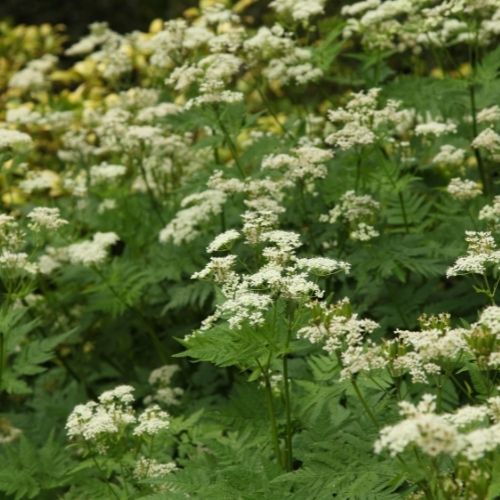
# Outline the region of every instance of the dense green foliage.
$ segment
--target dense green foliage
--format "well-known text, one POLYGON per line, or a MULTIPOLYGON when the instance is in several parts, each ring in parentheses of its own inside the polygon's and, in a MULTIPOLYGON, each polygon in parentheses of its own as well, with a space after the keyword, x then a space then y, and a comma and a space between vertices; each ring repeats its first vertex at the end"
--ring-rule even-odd
POLYGON ((0 24, 0 283, 0 491, 5 499, 295 499, 494 499, 500 497, 500 309, 497 305, 500 253, 495 244, 500 230, 499 162, 500 158, 500 52, 496 24, 500 16, 499 0, 364 1, 342 8, 323 0, 274 0, 263 15, 252 0, 223 4, 207 1, 178 19, 152 22, 148 32, 116 33, 100 22, 91 26, 89 34, 70 48, 60 28, 0 24))

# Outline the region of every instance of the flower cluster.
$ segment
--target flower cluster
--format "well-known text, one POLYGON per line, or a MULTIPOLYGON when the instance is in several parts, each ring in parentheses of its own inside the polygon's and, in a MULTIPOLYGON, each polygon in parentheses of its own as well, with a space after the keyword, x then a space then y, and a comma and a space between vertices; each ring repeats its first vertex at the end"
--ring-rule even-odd
POLYGON ((4 285, 11 279, 24 276, 34 275, 41 271, 40 257, 36 254, 40 253, 42 240, 39 235, 42 232, 46 234, 54 232, 69 223, 61 217, 59 208, 35 207, 28 213, 24 219, 5 214, 0 214, 0 270, 3 271, 4 285))
POLYGON ((352 312, 350 301, 346 297, 335 304, 329 305, 323 302, 312 302, 309 306, 312 316, 310 324, 299 330, 298 335, 307 339, 313 343, 322 343, 324 350, 330 354, 337 354, 342 367, 341 378, 349 378, 362 371, 368 371, 382 368, 387 364, 379 347, 366 338, 380 326, 375 322, 368 319, 360 319, 357 314, 352 312))
POLYGON ((57 58, 51 54, 46 54, 40 58, 29 61, 27 65, 21 70, 12 75, 9 82, 9 87, 24 92, 35 91, 49 87, 50 83, 49 74, 57 62, 57 58))
POLYGON ((486 404, 479 406, 463 406, 454 413, 440 414, 436 413, 436 397, 426 393, 418 405, 414 405, 406 401, 400 402, 400 414, 405 419, 394 425, 385 427, 381 430, 379 439, 375 442, 375 451, 379 453, 386 449, 394 456, 401 453, 411 445, 414 445, 425 454, 431 457, 442 455, 448 455, 452 457, 461 456, 470 461, 476 461, 481 460, 500 445, 500 423, 499 406, 500 402, 498 397, 489 398, 486 404))
POLYGON ((471 144, 472 147, 478 149, 483 149, 491 153, 496 153, 500 151, 500 135, 491 128, 486 128, 475 137, 471 144))
POLYGON ((74 243, 63 249, 61 253, 66 256, 67 260, 72 264, 80 264, 88 266, 102 264, 107 258, 110 247, 120 240, 117 234, 113 232, 102 233, 102 231, 94 234, 92 240, 82 242, 78 243, 74 243))
POLYGON ((466 274, 485 274, 487 267, 497 268, 500 263, 500 250, 497 249, 495 240, 490 232, 486 232, 466 231, 466 240, 468 247, 466 255, 457 259, 454 265, 449 268, 446 274, 448 278, 451 277, 466 274))
POLYGON ((353 240, 366 241, 379 236, 379 232, 374 228, 373 223, 376 217, 380 204, 369 195, 357 195, 353 190, 345 192, 340 198, 339 204, 332 209, 327 215, 322 216, 320 220, 333 224, 342 221, 346 223, 349 229, 349 235, 353 240))
POLYGON ((56 230, 68 223, 68 221, 60 217, 60 211, 58 208, 38 207, 32 210, 27 216, 30 221, 29 227, 34 231, 45 230, 56 230))
POLYGON ((481 195, 481 188, 477 182, 471 180, 458 178, 452 178, 449 183, 447 187, 447 191, 451 196, 457 200, 461 201, 465 201, 473 199, 481 195))
POLYGON ((155 402, 165 406, 174 406, 180 404, 180 399, 184 392, 182 388, 178 387, 172 387, 172 379, 179 368, 177 365, 164 365, 152 371, 148 379, 149 384, 154 388, 154 394, 147 396, 144 400, 145 404, 149 404, 155 402))
POLYGON ((140 438, 151 437, 168 428, 170 424, 170 418, 168 414, 155 405, 147 408, 138 416, 132 405, 134 401, 133 393, 134 389, 130 386, 122 385, 101 394, 97 402, 91 401, 85 404, 77 405, 67 419, 66 428, 68 436, 72 441, 85 443, 88 449, 101 454, 107 453, 110 447, 118 444, 128 436, 127 432, 131 429, 132 435, 140 438))
POLYGON ((469 351, 467 341, 468 330, 464 328, 451 328, 449 315, 442 314, 429 317, 424 315, 420 317, 421 330, 417 331, 397 330, 395 339, 387 342, 384 350, 389 361, 389 365, 395 374, 409 373, 414 383, 428 383, 428 377, 442 373, 442 363, 459 359, 460 355, 469 351))
POLYGON ((0 129, 0 150, 11 149, 20 149, 28 147, 32 145, 32 140, 30 136, 24 132, 20 132, 16 130, 4 129, 0 129))
MULTIPOLYGON (((339 272, 349 272, 350 266, 345 262, 328 258, 297 258, 296 252, 301 245, 299 236, 295 233, 274 229, 276 221, 272 212, 250 210, 243 215, 244 224, 241 232, 244 238, 244 243, 255 248, 262 247, 259 253, 264 262, 262 266, 253 273, 240 274, 236 268, 237 260, 236 255, 228 255, 223 257, 213 256, 204 269, 194 274, 193 278, 203 279, 210 278, 220 287, 225 299, 217 308, 214 314, 204 321, 202 329, 207 329, 220 319, 226 320, 231 328, 238 329, 247 323, 255 327, 263 324, 267 313, 279 297, 291 301, 306 302, 312 297, 320 298, 323 293, 315 282, 311 281, 310 276, 318 275, 322 276, 339 272)), ((226 239, 225 232, 223 237, 218 236, 207 250, 212 251, 224 249, 217 243, 226 239)), ((231 236, 237 235, 236 230, 231 236)))
POLYGON ((496 1, 477 1, 453 0, 442 2, 435 0, 412 2, 405 0, 364 0, 342 7, 342 14, 348 19, 343 33, 345 38, 360 37, 365 47, 374 50, 390 50, 401 52, 409 50, 417 54, 428 48, 439 48, 459 44, 475 44, 486 45, 498 34, 500 13, 500 7, 496 1))
POLYGON ((308 0, 310 1, 302 0, 274 0, 270 3, 270 7, 274 9, 278 14, 291 17, 295 22, 307 23, 311 17, 323 14, 326 0, 308 0))
POLYGON ((400 109, 401 102, 393 100, 388 100, 384 107, 379 107, 380 88, 373 88, 365 92, 353 93, 346 106, 329 111, 328 116, 329 120, 336 125, 336 130, 325 137, 325 141, 343 150, 348 150, 358 146, 364 146, 373 144, 378 140, 386 137, 398 130, 407 120, 407 112, 400 109))
POLYGON ((492 203, 483 207, 480 211, 478 216, 479 220, 485 221, 492 226, 493 231, 500 231, 500 195, 496 195, 492 203))
POLYGON ((10 443, 14 441, 21 436, 22 432, 20 429, 14 426, 5 418, 0 418, 0 444, 5 444, 10 443))
POLYGON ((466 151, 464 149, 458 148, 452 145, 447 144, 440 147, 439 153, 435 155, 432 161, 435 165, 458 166, 463 164, 465 160, 466 155, 466 151))

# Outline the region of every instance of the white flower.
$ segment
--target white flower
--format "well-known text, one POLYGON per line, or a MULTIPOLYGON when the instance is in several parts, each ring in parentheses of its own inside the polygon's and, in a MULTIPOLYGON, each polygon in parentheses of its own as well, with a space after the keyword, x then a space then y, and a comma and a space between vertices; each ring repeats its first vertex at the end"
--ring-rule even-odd
POLYGON ((233 281, 236 275, 234 271, 234 267, 236 262, 236 257, 233 255, 229 255, 224 257, 212 257, 211 259, 204 269, 195 273, 190 277, 193 279, 205 279, 210 277, 218 284, 225 284, 233 281))
POLYGON ((169 474, 177 470, 177 466, 174 462, 164 463, 160 463, 153 459, 149 459, 144 457, 140 457, 137 461, 134 468, 133 473, 134 477, 139 480, 155 478, 159 478, 169 474))
POLYGON ((500 340, 500 306, 489 306, 483 310, 477 323, 472 326, 481 325, 486 326, 491 332, 494 335, 500 340))
POLYGON ((38 231, 42 229, 49 230, 56 230, 69 222, 61 218, 60 217, 60 212, 59 208, 39 207, 35 207, 26 217, 31 220, 29 227, 33 230, 38 231))
POLYGON ((0 253, 0 269, 4 269, 12 271, 18 271, 25 272, 29 274, 36 274, 38 270, 38 266, 34 263, 29 261, 29 258, 27 254, 23 252, 13 252, 9 250, 5 249, 0 253))
POLYGON ((487 108, 484 108, 478 112, 476 118, 478 123, 492 123, 500 120, 500 107, 497 105, 495 105, 487 108))
POLYGON ((27 147, 32 144, 32 139, 28 134, 14 130, 6 129, 0 129, 0 151, 4 149, 10 148, 15 149, 22 149, 27 147))
POLYGON ((352 313, 349 298, 345 298, 331 306, 324 303, 311 304, 312 314, 311 324, 300 329, 298 334, 313 343, 324 343, 324 350, 331 354, 338 352, 342 353, 344 375, 356 373, 362 369, 373 369, 381 366, 382 359, 379 352, 370 346, 366 350, 363 345, 364 338, 380 326, 374 321, 367 319, 359 319, 357 314, 352 313))
POLYGON ((289 15, 294 20, 298 22, 307 22, 311 17, 323 14, 326 0, 274 0, 268 5, 281 15, 289 15))
POLYGON ((425 395, 422 403, 416 406, 406 402, 400 402, 400 413, 407 418, 392 426, 386 426, 381 430, 379 439, 375 442, 375 451, 379 453, 387 448, 392 456, 399 454, 410 444, 415 444, 425 453, 433 457, 442 454, 456 454, 459 449, 459 435, 457 430, 442 416, 432 413, 435 409, 434 396, 425 395))
POLYGON ((454 198, 460 201, 464 201, 476 198, 476 197, 481 195, 482 191, 480 185, 476 182, 468 179, 452 178, 450 182, 447 187, 448 193, 454 198))
POLYGON ((152 371, 148 379, 149 384, 153 385, 157 384, 162 386, 169 385, 173 376, 179 369, 179 365, 164 365, 152 371))
POLYGON ((142 414, 138 418, 138 424, 133 431, 134 435, 141 436, 145 435, 149 436, 153 436, 170 426, 170 417, 168 413, 160 409, 159 405, 152 405, 144 410, 142 414))
POLYGON ((375 142, 376 136, 368 127, 352 122, 348 123, 342 128, 326 137, 325 141, 326 143, 338 146, 341 150, 347 150, 359 145, 361 146, 373 144, 375 142))
MULTIPOLYGON (((409 372, 414 383, 428 383, 428 375, 437 374, 441 372, 440 364, 444 361, 454 361, 463 353, 468 351, 467 336, 469 330, 461 328, 451 329, 447 326, 439 327, 429 322, 421 331, 396 330, 396 339, 404 353, 399 355, 392 361, 395 371, 409 372)), ((390 350, 391 341, 387 345, 390 350)))
POLYGON ((215 79, 213 80, 205 80, 200 86, 200 95, 188 100, 185 105, 185 109, 189 109, 206 105, 211 105, 219 103, 224 103, 231 104, 240 102, 244 99, 244 95, 240 92, 228 90, 225 89, 225 82, 215 79))
POLYGON ((103 233, 99 232, 94 235, 92 240, 73 244, 68 246, 67 249, 68 260, 73 264, 94 265, 100 265, 107 257, 108 249, 120 239, 114 232, 103 233))
POLYGON ((90 168, 90 175, 93 184, 97 184, 114 180, 125 175, 126 171, 126 167, 122 165, 118 165, 108 164, 104 162, 99 165, 95 165, 90 168))
POLYGON ((10 443, 17 439, 22 433, 21 429, 14 426, 6 419, 2 418, 0 421, 0 444, 5 444, 10 443))
POLYGON ((455 133, 457 129, 457 125, 450 121, 446 122, 446 123, 434 121, 428 121, 430 122, 423 123, 416 126, 415 131, 416 136, 427 136, 432 135, 436 137, 446 134, 451 133, 455 133))
POLYGON ((223 250, 227 250, 240 236, 239 232, 233 229, 224 232, 218 235, 210 244, 207 248, 207 253, 212 253, 223 250))
POLYGON ((413 114, 407 110, 400 110, 401 102, 394 100, 388 100, 383 107, 379 107, 380 88, 372 88, 365 92, 353 93, 346 106, 335 109, 328 112, 329 121, 335 123, 336 131, 328 135, 325 140, 329 144, 335 145, 345 150, 358 146, 373 144, 377 138, 383 138, 392 133, 404 133, 413 120, 413 114))
POLYGON ((287 178, 296 179, 321 179, 326 177, 327 172, 327 168, 324 164, 333 157, 333 153, 327 150, 308 145, 302 146, 292 151, 293 155, 287 154, 272 154, 264 157, 262 164, 262 170, 283 170, 287 178))
POLYGON ((484 274, 488 265, 498 266, 500 262, 500 251, 496 249, 496 244, 494 239, 490 232, 484 232, 466 231, 466 240, 468 244, 468 248, 466 256, 458 258, 454 265, 448 268, 446 275, 448 278, 454 276, 465 274, 484 274))
POLYGON ((326 215, 321 216, 320 220, 326 222, 335 223, 340 219, 346 220, 350 226, 350 237, 355 240, 366 241, 380 235, 370 223, 374 218, 380 206, 380 204, 369 195, 358 195, 351 190, 344 193, 341 197, 338 204, 326 215))
POLYGON ((26 67, 15 73, 9 80, 9 87, 19 89, 24 91, 31 90, 38 90, 46 88, 49 84, 47 74, 57 62, 57 58, 51 54, 46 54, 40 58, 29 61, 26 67))
POLYGON ((491 205, 487 205, 483 207, 480 211, 478 216, 479 220, 483 220, 486 221, 494 226, 495 230, 500 229, 500 195, 496 195, 491 205))
POLYGON ((464 436, 464 441, 461 452, 468 460, 473 461, 481 459, 488 453, 496 449, 500 444, 500 423, 487 428, 483 428, 472 431, 464 436))
POLYGON ((263 233, 261 236, 261 241, 271 243, 277 246, 281 251, 286 252, 291 252, 302 245, 300 239, 300 235, 289 231, 275 230, 274 230, 263 233))
POLYGON ((491 128, 486 128, 472 141, 471 146, 476 149, 481 148, 486 150, 490 152, 497 152, 500 148, 500 136, 491 128))
POLYGON ((361 372, 367 372, 384 368, 387 364, 387 360, 379 346, 375 346, 368 342, 366 346, 358 345, 348 345, 346 349, 341 353, 342 369, 340 375, 341 380, 349 379, 354 375, 361 372))
POLYGON ((109 199, 104 199, 99 205, 97 211, 101 214, 111 210, 113 210, 117 208, 117 201, 114 199, 107 198, 109 199))
POLYGON ((303 300, 308 299, 311 297, 321 298, 323 296, 323 292, 318 285, 309 280, 307 273, 300 273, 294 272, 280 280, 281 293, 284 297, 295 300, 303 300))
POLYGON ((28 106, 20 106, 16 108, 8 109, 6 113, 6 122, 8 123, 23 124, 21 125, 35 124, 42 121, 42 115, 38 112, 33 110, 28 106))
POLYGON ((417 406, 405 401, 400 403, 400 413, 405 419, 394 425, 385 427, 381 430, 379 439, 375 442, 375 451, 379 453, 386 448, 393 456, 405 450, 408 445, 413 444, 420 448, 422 452, 432 457, 442 454, 446 454, 452 457, 460 455, 471 461, 481 460, 487 453, 496 449, 500 444, 500 424, 494 421, 495 409, 498 403, 494 398, 490 398, 487 405, 477 406, 463 406, 453 413, 436 415, 435 396, 427 394, 417 406), (467 432, 470 427, 479 425, 483 426, 467 432), (491 426, 489 421, 490 415, 494 422, 491 426))
POLYGON ((178 405, 180 402, 180 398, 184 391, 178 387, 170 387, 172 377, 180 368, 176 365, 165 365, 152 371, 148 379, 150 385, 154 386, 155 391, 153 395, 147 396, 144 400, 146 404, 156 401, 164 405, 178 405))
POLYGON ((488 411, 486 406, 467 406, 460 407, 455 413, 444 416, 450 423, 458 428, 468 427, 471 423, 475 423, 483 421, 488 417, 488 411))
POLYGON ((136 420, 132 406, 134 399, 132 395, 133 389, 131 386, 119 386, 112 390, 104 392, 99 398, 99 403, 92 401, 85 404, 77 405, 69 416, 66 424, 66 428, 69 438, 74 439, 82 439, 86 441, 95 443, 97 452, 103 453, 107 447, 101 440, 118 439, 121 430, 136 422, 136 420))
POLYGON ((195 193, 188 196, 182 201, 182 208, 160 233, 159 238, 160 242, 164 243, 171 241, 176 245, 191 241, 199 235, 204 224, 214 216, 220 214, 228 196, 222 191, 218 189, 208 189, 200 193, 195 193))
POLYGON ((98 399, 100 403, 104 404, 117 403, 125 404, 125 405, 133 403, 134 399, 132 394, 135 389, 131 386, 126 385, 122 385, 110 390, 105 392, 100 395, 98 399))
POLYGON ((266 295, 247 291, 237 293, 234 297, 229 299, 221 306, 220 311, 221 315, 227 315, 229 326, 235 329, 240 329, 246 321, 253 326, 258 326, 263 324, 265 319, 265 314, 272 305, 272 298, 266 295))
POLYGON ((373 9, 381 5, 381 0, 365 0, 360 2, 357 2, 351 5, 346 5, 342 7, 341 12, 342 16, 352 16, 357 15, 366 11, 370 9, 373 9))
POLYGON ((29 194, 33 192, 47 190, 54 188, 57 185, 59 178, 58 174, 50 170, 45 169, 40 171, 32 171, 28 172, 26 178, 19 183, 20 189, 29 194))
POLYGON ((296 264, 299 269, 306 269, 312 273, 324 276, 331 274, 338 271, 342 271, 346 273, 349 273, 351 267, 349 263, 324 257, 316 257, 312 258, 301 258, 297 259, 296 264))
POLYGON ((455 147, 451 145, 442 145, 438 154, 432 160, 433 164, 438 164, 454 166, 458 166, 464 163, 466 153, 463 149, 455 147))
POLYGON ((359 222, 350 233, 349 235, 353 240, 364 241, 368 241, 379 236, 380 234, 374 227, 363 222, 359 222))
POLYGON ((253 37, 248 38, 244 43, 244 49, 249 54, 251 61, 254 57, 260 60, 268 60, 292 50, 294 46, 294 42, 281 25, 276 24, 271 28, 262 25, 253 37))

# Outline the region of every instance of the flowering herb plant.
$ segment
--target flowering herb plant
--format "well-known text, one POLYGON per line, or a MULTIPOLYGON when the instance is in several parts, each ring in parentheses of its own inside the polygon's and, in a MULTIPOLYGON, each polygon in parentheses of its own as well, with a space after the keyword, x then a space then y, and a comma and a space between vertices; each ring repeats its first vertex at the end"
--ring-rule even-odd
POLYGON ((117 33, 105 23, 92 23, 86 36, 70 45, 60 27, 0 25, 0 489, 4 498, 77 499, 365 499, 492 500, 500 497, 500 308, 499 304, 500 156, 500 0, 368 0, 353 2, 291 0, 219 2, 202 0, 178 19, 154 20, 147 32, 117 33))

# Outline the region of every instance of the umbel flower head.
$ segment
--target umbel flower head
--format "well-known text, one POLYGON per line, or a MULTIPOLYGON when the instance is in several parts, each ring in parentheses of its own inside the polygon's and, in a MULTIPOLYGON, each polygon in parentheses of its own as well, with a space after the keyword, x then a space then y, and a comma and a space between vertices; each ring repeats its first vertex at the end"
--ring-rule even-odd
POLYGON ((459 201, 465 201, 473 199, 481 195, 482 191, 480 186, 477 182, 467 179, 462 179, 457 177, 451 179, 447 187, 447 192, 454 198, 459 201))
POLYGON ((72 440, 78 442, 86 442, 90 449, 98 453, 105 453, 110 447, 134 436, 138 438, 153 437, 161 431, 168 429, 170 422, 170 415, 155 405, 146 408, 142 413, 138 414, 133 407, 134 399, 133 394, 134 388, 126 384, 100 394, 98 402, 92 401, 85 404, 77 405, 67 419, 66 426, 68 437, 72 440))
POLYGON ((0 151, 7 149, 20 149, 28 147, 32 144, 32 138, 27 134, 16 130, 4 129, 0 129, 0 151))
POLYGON ((244 238, 244 243, 259 253, 263 263, 255 272, 239 273, 237 269, 238 260, 236 255, 227 255, 223 257, 213 257, 204 269, 194 274, 193 279, 210 279, 219 286, 224 297, 224 301, 217 305, 215 313, 203 322, 202 330, 208 329, 218 320, 226 320, 231 328, 240 329, 245 323, 255 327, 264 324, 267 313, 278 298, 302 303, 322 296, 322 292, 318 285, 310 278, 314 276, 324 276, 339 272, 349 273, 350 267, 348 263, 327 257, 299 258, 295 254, 302 243, 297 233, 276 229, 277 221, 276 214, 267 210, 249 210, 241 216, 244 221, 242 231, 230 230, 218 236, 208 247, 208 253, 225 249, 237 238, 244 238))
POLYGON ((470 461, 477 461, 482 459, 490 452, 496 449, 500 444, 500 425, 498 419, 498 397, 489 398, 484 405, 474 407, 468 406, 460 408, 453 413, 441 414, 436 414, 436 396, 427 393, 417 405, 404 401, 400 402, 400 414, 404 419, 394 425, 385 427, 381 430, 379 438, 375 443, 375 451, 379 453, 387 449, 393 457, 401 453, 413 444, 425 454, 431 457, 436 457, 440 455, 447 455, 452 457, 461 456, 470 461))
POLYGON ((497 249, 495 239, 490 232, 466 231, 466 240, 468 247, 466 255, 457 259, 454 265, 447 269, 446 277, 451 277, 464 274, 484 274, 489 266, 497 269, 500 262, 500 250, 497 249))
POLYGON ((48 230, 56 230, 65 225, 68 224, 68 221, 60 217, 60 211, 58 208, 40 207, 36 207, 27 216, 30 221, 29 227, 35 231, 39 231, 43 229, 48 230))
POLYGON ((92 240, 73 244, 68 246, 66 249, 67 256, 70 263, 74 264, 93 265, 98 265, 104 262, 108 255, 108 249, 120 239, 114 232, 107 232, 105 233, 99 232, 94 234, 92 240))

